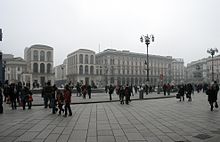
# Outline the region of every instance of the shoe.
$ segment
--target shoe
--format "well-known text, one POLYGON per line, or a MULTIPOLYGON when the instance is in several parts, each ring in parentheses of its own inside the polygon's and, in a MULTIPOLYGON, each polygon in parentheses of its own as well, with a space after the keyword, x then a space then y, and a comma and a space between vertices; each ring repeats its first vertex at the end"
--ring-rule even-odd
POLYGON ((211 106, 211 111, 213 111, 213 106, 211 106))
POLYGON ((69 114, 69 116, 72 116, 72 114, 69 114))
POLYGON ((67 117, 67 115, 63 115, 63 117, 67 117))

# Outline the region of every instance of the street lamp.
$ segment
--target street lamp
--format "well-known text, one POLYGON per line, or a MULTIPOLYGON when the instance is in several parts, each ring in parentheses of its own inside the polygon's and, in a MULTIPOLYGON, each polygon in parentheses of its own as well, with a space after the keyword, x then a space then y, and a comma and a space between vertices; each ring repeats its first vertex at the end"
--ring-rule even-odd
POLYGON ((208 48, 207 53, 211 54, 212 58, 212 81, 214 81, 214 77, 213 64, 213 56, 216 55, 214 54, 218 52, 218 49, 217 48, 211 49, 213 48, 209 49, 208 48))
POLYGON ((140 40, 141 42, 145 42, 145 43, 147 46, 147 62, 144 63, 147 65, 147 81, 149 81, 149 65, 148 52, 148 47, 151 41, 154 42, 154 35, 150 35, 149 37, 147 33, 147 36, 144 35, 141 36, 140 40))

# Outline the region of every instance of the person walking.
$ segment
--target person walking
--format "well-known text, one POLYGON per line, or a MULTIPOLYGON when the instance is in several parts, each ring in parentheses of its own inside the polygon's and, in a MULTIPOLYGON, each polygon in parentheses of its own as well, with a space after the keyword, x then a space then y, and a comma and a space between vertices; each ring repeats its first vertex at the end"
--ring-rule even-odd
POLYGON ((57 92, 56 100, 57 100, 59 110, 59 114, 57 115, 61 115, 61 111, 64 112, 63 106, 64 104, 64 97, 62 92, 60 92, 62 91, 58 89, 57 92))
POLYGON ((89 99, 91 99, 91 85, 88 85, 87 88, 89 99))
POLYGON ((110 84, 109 91, 109 96, 111 102, 112 100, 112 95, 114 91, 114 87, 111 85, 110 84))
POLYGON ((0 86, 0 114, 4 113, 3 112, 3 101, 2 88, 0 86))
POLYGON ((188 85, 187 83, 186 90, 186 96, 188 99, 188 101, 192 101, 192 99, 191 95, 193 91, 193 87, 191 83, 189 83, 188 85))
POLYGON ((183 84, 182 83, 179 87, 179 91, 178 92, 180 96, 180 101, 183 100, 184 102, 184 99, 185 89, 183 84), (182 99, 181 100, 181 98, 182 98, 182 99))
POLYGON ((68 85, 66 85, 64 89, 64 94, 65 108, 65 112, 64 117, 67 117, 67 108, 69 112, 69 116, 72 116, 72 111, 70 106, 71 100, 71 91, 68 85))
POLYGON ((208 94, 208 100, 211 107, 211 109, 209 110, 213 111, 214 106, 213 106, 215 102, 215 108, 218 108, 217 97, 219 89, 219 87, 216 81, 214 81, 214 84, 209 86, 207 91, 206 92, 207 96, 208 94))
POLYGON ((24 111, 25 109, 26 103, 28 103, 29 99, 29 94, 28 96, 29 92, 28 94, 28 88, 25 86, 26 87, 22 88, 20 96, 22 107, 24 111))
POLYGON ((119 99, 121 104, 124 104, 124 100, 125 92, 124 86, 120 86, 119 91, 119 99))
POLYGON ((125 88, 125 103, 128 105, 130 101, 131 91, 129 85, 128 87, 128 83, 125 88))
POLYGON ((83 99, 86 99, 87 89, 87 85, 86 84, 81 87, 81 88, 83 96, 83 99))
POLYGON ((163 87, 164 96, 166 96, 167 86, 168 85, 164 84, 163 87))
POLYGON ((44 107, 47 108, 48 106, 48 100, 50 103, 49 104, 49 108, 51 108, 51 100, 53 89, 50 82, 48 81, 45 87, 43 88, 42 93, 44 97, 44 107))
POLYGON ((16 109, 17 109, 16 98, 17 100, 16 92, 16 88, 14 83, 13 83, 11 84, 10 85, 9 96, 10 98, 11 106, 13 110, 16 109))

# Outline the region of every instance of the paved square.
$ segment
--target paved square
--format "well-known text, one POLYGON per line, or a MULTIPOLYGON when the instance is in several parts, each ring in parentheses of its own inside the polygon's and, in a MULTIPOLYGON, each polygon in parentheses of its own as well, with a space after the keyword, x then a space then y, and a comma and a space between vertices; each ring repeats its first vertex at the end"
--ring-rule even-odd
POLYGON ((118 102, 101 103, 85 104, 71 105, 73 116, 65 118, 61 116, 51 114, 51 109, 44 109, 43 106, 33 106, 33 109, 24 111, 20 108, 13 110, 6 104, 4 104, 5 110, 4 114, 0 114, 0 142, 10 142, 14 141, 17 142, 21 141, 48 142, 67 142, 65 141, 74 142, 152 142, 190 142, 211 141, 216 142, 220 141, 220 112, 217 108, 211 113, 206 94, 201 93, 194 93, 192 102, 184 101, 186 102, 179 102, 176 98, 156 99, 149 100, 133 101, 128 105, 122 105, 118 102))

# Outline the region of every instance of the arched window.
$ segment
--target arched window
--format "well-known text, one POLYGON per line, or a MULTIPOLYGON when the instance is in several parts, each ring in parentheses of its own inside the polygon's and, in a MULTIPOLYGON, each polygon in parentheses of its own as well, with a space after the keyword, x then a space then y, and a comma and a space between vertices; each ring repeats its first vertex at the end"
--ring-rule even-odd
POLYGON ((88 64, 88 55, 85 55, 85 64, 88 64))
POLYGON ((33 65, 33 71, 34 73, 38 73, 38 65, 39 64, 35 63, 33 65))
POLYGON ((83 66, 81 64, 79 67, 79 74, 82 75, 83 73, 83 66))
POLYGON ((38 51, 36 50, 34 50, 33 55, 33 59, 34 61, 38 61, 38 51))
POLYGON ((85 74, 88 74, 89 70, 88 72, 88 66, 86 64, 85 69, 85 74))
POLYGON ((83 64, 83 55, 81 53, 79 56, 79 63, 82 64, 83 64))
POLYGON ((90 64, 94 64, 94 56, 92 54, 90 57, 90 64))
POLYGON ((94 73, 94 67, 92 65, 90 68, 90 74, 93 75, 94 73))
POLYGON ((45 52, 44 51, 40 51, 40 61, 45 61, 45 52))
POLYGON ((51 73, 51 64, 49 62, 47 65, 47 73, 51 73))
POLYGON ((47 54, 47 61, 52 61, 52 56, 50 51, 48 51, 47 54))
POLYGON ((41 63, 40 66, 40 73, 45 73, 45 67, 44 63, 41 63))

